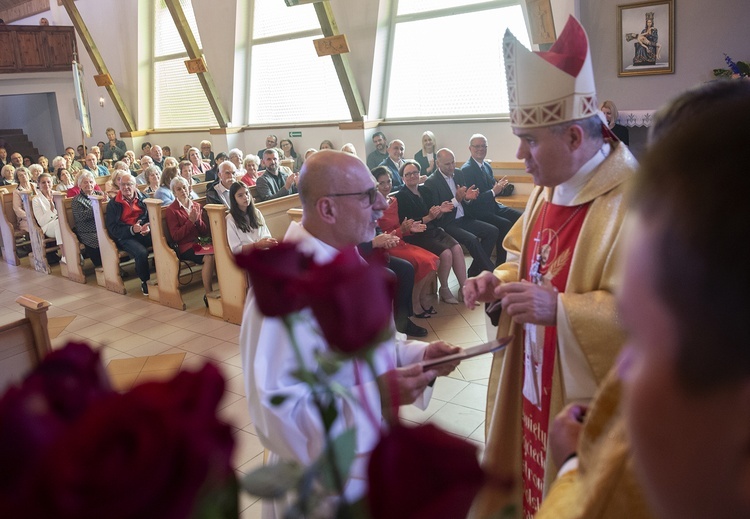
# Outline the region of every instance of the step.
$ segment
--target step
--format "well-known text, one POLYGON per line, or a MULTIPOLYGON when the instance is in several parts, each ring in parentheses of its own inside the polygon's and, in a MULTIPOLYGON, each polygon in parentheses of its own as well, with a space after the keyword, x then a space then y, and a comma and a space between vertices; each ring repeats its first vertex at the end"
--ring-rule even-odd
POLYGON ((7 135, 22 134, 24 133, 22 129, 0 129, 0 135, 7 135))

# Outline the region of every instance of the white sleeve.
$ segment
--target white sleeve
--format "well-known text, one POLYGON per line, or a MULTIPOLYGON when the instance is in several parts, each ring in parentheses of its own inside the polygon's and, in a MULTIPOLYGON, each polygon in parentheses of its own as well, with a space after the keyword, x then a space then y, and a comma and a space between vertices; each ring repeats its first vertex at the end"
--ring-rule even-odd
POLYGON ((238 254, 241 250, 243 243, 242 237, 238 228, 237 227, 233 217, 230 215, 226 215, 227 231, 227 238, 229 247, 233 254, 238 254))

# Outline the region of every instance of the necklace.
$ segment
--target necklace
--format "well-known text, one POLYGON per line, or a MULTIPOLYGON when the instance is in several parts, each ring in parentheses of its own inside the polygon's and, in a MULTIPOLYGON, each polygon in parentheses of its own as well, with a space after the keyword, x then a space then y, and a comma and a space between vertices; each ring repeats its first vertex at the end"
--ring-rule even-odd
POLYGON ((539 285, 543 284, 543 275, 540 270, 546 265, 547 258, 543 253, 545 247, 549 248, 550 245, 586 204, 582 204, 577 207, 556 231, 552 231, 552 237, 549 242, 544 246, 541 245, 541 235, 545 228, 546 214, 549 202, 545 202, 542 211, 541 224, 537 235, 534 239, 534 260, 530 266, 529 271, 529 280, 533 283, 539 285))

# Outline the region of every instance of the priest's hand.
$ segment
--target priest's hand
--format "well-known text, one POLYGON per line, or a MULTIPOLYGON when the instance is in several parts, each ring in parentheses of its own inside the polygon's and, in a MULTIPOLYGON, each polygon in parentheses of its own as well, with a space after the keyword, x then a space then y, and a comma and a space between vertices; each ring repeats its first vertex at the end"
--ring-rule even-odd
POLYGON ((558 468, 572 455, 576 453, 579 439, 583 426, 583 422, 588 410, 588 406, 573 403, 567 406, 555 417, 550 430, 549 441, 549 447, 551 456, 553 461, 558 468))
POLYGON ((496 291, 501 286, 501 282, 491 271, 483 271, 478 275, 467 280, 463 288, 463 292, 464 302, 467 308, 471 309, 475 308, 477 302, 492 302, 497 300, 496 291))
POLYGON ((517 323, 524 324, 528 323, 537 325, 552 326, 556 325, 556 315, 558 291, 546 281, 542 286, 525 281, 505 283, 495 289, 496 299, 501 299, 503 310, 517 323))

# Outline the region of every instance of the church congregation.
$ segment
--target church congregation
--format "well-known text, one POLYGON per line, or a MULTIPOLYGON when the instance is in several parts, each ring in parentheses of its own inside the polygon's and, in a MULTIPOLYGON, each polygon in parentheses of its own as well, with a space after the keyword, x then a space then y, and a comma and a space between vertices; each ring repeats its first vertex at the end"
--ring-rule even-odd
MULTIPOLYGON (((441 7, 403 0, 377 0, 389 13, 388 54, 404 40, 421 23, 451 16, 480 26, 480 18, 498 15, 504 29, 457 60, 468 69, 450 71, 459 85, 484 66, 486 47, 496 45, 498 74, 478 78, 502 103, 469 116, 431 111, 439 76, 414 74, 414 64, 441 66, 430 54, 411 54, 410 70, 396 54, 389 54, 382 93, 364 92, 381 104, 377 116, 368 116, 357 91, 357 44, 380 33, 349 35, 351 46, 329 72, 342 84, 342 99, 328 91, 331 114, 337 101, 345 108, 337 127, 311 108, 311 121, 293 119, 306 108, 281 96, 261 107, 251 96, 268 91, 256 69, 238 69, 233 88, 250 92, 243 101, 232 91, 231 118, 244 109, 244 124, 233 127, 220 103, 226 84, 194 83, 212 102, 199 108, 220 124, 189 123, 189 115, 162 108, 149 115, 152 130, 139 131, 109 106, 97 116, 94 137, 49 139, 57 144, 28 151, 15 134, 0 130, 0 230, 3 260, 12 269, 29 270, 123 295, 233 324, 242 407, 266 469, 285 467, 299 479, 299 488, 285 482, 242 511, 240 518, 339 517, 373 504, 374 461, 389 434, 438 422, 456 422, 446 435, 464 444, 478 476, 462 475, 422 444, 393 456, 390 479, 418 452, 445 465, 419 477, 453 487, 428 492, 434 506, 392 517, 618 519, 737 518, 750 516, 750 353, 739 330, 747 313, 747 208, 726 206, 725 188, 747 186, 744 152, 750 144, 742 122, 750 112, 750 68, 727 57, 728 78, 674 81, 674 27, 673 0, 621 6, 620 32, 637 17, 640 33, 624 33, 618 48, 617 82, 673 78, 666 95, 649 97, 650 110, 627 110, 635 98, 612 79, 594 7, 530 1, 441 2, 441 7), (380 313, 385 322, 364 346, 348 350, 340 343, 366 332, 380 313), (346 285, 353 272, 367 272, 379 285, 346 285), (416 95, 401 99, 397 82, 421 82, 416 95), (349 458, 340 458, 338 442, 351 431, 349 458), (315 274, 337 290, 340 282, 352 292, 332 296, 315 274), (457 435, 464 420, 472 430, 457 435), (481 364, 481 375, 464 376, 481 364), (472 410, 464 414, 454 398, 472 410)), ((335 10, 351 25, 351 13, 336 0, 317 0, 288 8, 332 18, 335 10)), ((280 25, 254 29, 248 47, 280 44, 291 38, 280 25)), ((182 69, 202 43, 194 40, 185 57, 156 37, 154 63, 177 59, 182 69)), ((186 27, 208 12, 186 0, 172 0, 187 10, 186 27)), ((180 96, 155 80, 154 97, 180 96)), ((253 50, 252 59, 267 66, 283 63, 253 50)), ((469 87, 463 100, 455 91, 445 103, 473 102, 469 87)), ((158 21, 169 11, 146 1, 158 21)), ((435 42, 435 51, 448 55, 449 44, 435 42)))

